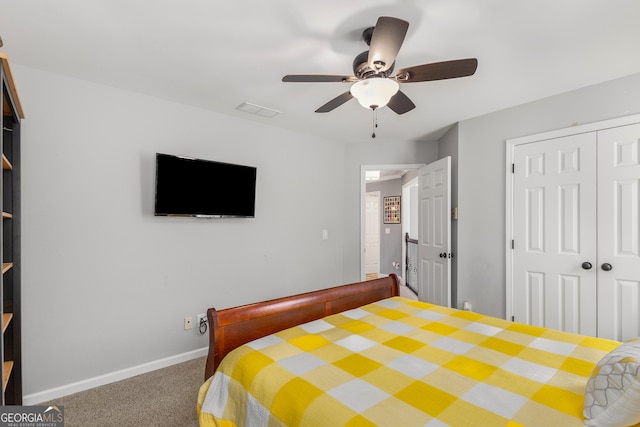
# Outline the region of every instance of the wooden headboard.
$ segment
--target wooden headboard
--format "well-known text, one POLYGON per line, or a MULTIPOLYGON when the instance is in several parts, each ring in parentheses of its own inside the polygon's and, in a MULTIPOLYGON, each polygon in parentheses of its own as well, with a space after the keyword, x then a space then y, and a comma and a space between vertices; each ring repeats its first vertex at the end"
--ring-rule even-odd
POLYGON ((213 374, 224 356, 232 350, 248 342, 291 327, 318 319, 332 314, 359 307, 383 299, 399 295, 399 279, 394 273, 387 277, 330 288, 221 310, 210 308, 207 312, 209 326, 209 349, 205 372, 205 381, 213 374))

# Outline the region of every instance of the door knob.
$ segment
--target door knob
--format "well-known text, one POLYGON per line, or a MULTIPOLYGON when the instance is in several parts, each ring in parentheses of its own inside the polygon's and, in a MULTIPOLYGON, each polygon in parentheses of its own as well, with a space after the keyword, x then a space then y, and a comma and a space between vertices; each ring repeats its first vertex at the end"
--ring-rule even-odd
POLYGON ((441 253, 440 252, 439 257, 444 258, 446 258, 446 253, 441 253))
POLYGON ((612 265, 608 263, 603 263, 601 267, 603 271, 608 271, 612 270, 612 265))
POLYGON ((582 264, 582 268, 586 270, 588 270, 592 268, 592 264, 589 262, 583 262, 582 264))

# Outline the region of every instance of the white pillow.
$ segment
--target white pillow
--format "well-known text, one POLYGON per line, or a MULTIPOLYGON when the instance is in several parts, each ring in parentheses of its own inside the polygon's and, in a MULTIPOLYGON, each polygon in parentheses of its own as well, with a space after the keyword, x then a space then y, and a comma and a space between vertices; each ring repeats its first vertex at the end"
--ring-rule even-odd
POLYGON ((601 359, 594 369, 587 383, 585 395, 584 412, 586 426, 607 426, 616 427, 631 426, 640 423, 640 338, 635 338, 620 345, 601 359))

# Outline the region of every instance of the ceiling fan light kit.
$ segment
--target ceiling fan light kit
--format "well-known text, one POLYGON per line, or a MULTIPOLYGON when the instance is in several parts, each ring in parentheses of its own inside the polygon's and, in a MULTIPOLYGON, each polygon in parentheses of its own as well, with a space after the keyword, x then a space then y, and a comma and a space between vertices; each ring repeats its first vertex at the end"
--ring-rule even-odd
POLYGON ((399 89, 399 84, 432 81, 470 76, 475 73, 478 63, 477 58, 472 58, 419 65, 405 68, 392 75, 396 58, 407 32, 409 23, 401 19, 390 17, 379 17, 375 26, 364 30, 363 39, 369 46, 369 50, 357 55, 353 62, 353 75, 321 75, 317 74, 295 75, 287 75, 283 77, 282 82, 331 82, 354 83, 349 90, 336 97, 317 109, 317 113, 329 112, 355 97, 364 108, 376 110, 386 105, 397 114, 403 114, 415 108, 415 104, 399 89))
POLYGON ((370 78, 368 79, 359 81, 353 84, 350 90, 351 93, 364 108, 369 108, 373 110, 383 107, 389 103, 390 99, 399 91, 399 85, 395 80, 384 78, 370 78))

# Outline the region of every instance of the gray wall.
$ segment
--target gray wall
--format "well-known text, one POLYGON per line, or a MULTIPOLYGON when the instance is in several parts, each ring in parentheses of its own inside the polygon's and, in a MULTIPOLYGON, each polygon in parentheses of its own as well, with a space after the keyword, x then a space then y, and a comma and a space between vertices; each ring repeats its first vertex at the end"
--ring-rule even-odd
POLYGON ((401 263, 403 238, 402 233, 402 224, 384 224, 384 209, 383 205, 384 197, 397 196, 402 196, 402 179, 397 179, 368 183, 366 186, 366 192, 380 191, 380 216, 379 220, 380 228, 380 259, 379 272, 383 274, 389 274, 394 273, 400 275, 404 275, 401 271, 393 266, 394 262, 401 263), (386 229, 390 231, 386 235, 386 229))
POLYGON ((563 94, 461 122, 459 126, 458 196, 459 206, 458 237, 458 305, 464 300, 472 301, 474 311, 501 317, 505 315, 505 140, 516 137, 633 114, 640 113, 640 73, 631 76, 563 94))
MULTIPOLYGON (((458 137, 459 139, 458 125, 454 124, 438 142, 438 157, 443 158, 449 156, 451 157, 451 205, 452 209, 458 207, 458 137)), ((457 304, 457 283, 458 249, 458 224, 457 220, 451 220, 451 252, 454 256, 451 260, 451 296, 452 306, 460 308, 462 304, 457 304)))
POLYGON ((13 69, 27 117, 22 126, 22 204, 24 393, 28 395, 207 347, 207 336, 183 330, 183 317, 204 313, 208 307, 227 307, 342 284, 343 224, 344 145, 266 125, 15 65, 13 69), (257 166, 258 173, 256 219, 206 219, 153 217, 155 152, 162 152, 257 166), (329 240, 322 240, 322 229, 329 230, 329 240))
POLYGON ((416 178, 417 178, 418 174, 417 175, 417 170, 409 170, 402 176, 402 180, 401 185, 403 186, 411 181, 416 178))

